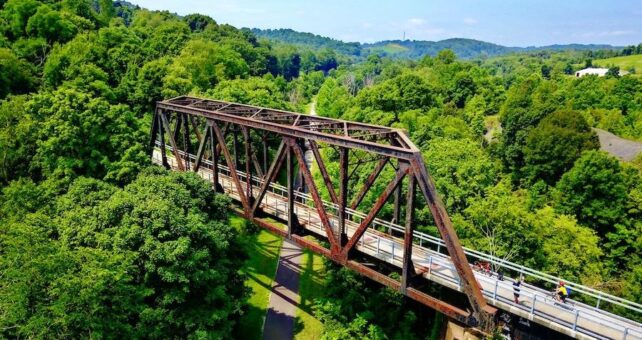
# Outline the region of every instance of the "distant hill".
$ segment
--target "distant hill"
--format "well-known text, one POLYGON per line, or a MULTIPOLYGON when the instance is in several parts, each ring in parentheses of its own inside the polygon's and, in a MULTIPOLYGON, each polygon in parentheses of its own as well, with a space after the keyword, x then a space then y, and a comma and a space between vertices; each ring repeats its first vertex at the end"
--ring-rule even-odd
POLYGON ((309 33, 300 32, 289 29, 268 29, 264 30, 254 28, 250 30, 258 37, 285 43, 306 46, 317 49, 324 48, 330 48, 338 52, 348 55, 360 56, 361 51, 361 45, 357 42, 348 43, 338 40, 309 33))
POLYGON ((366 52, 366 54, 374 53, 394 57, 399 57, 416 59, 428 55, 434 56, 440 51, 444 49, 450 49, 454 51, 458 57, 466 59, 477 57, 482 55, 493 56, 509 53, 513 51, 511 48, 491 43, 471 39, 455 38, 435 42, 431 41, 400 40, 384 41, 371 44, 363 44, 362 47, 366 52))
POLYGON ((291 29, 255 29, 250 29, 256 36, 274 41, 305 46, 316 49, 325 48, 330 48, 347 55, 358 56, 364 56, 372 53, 397 58, 409 58, 416 59, 428 55, 434 56, 442 49, 451 49, 461 58, 468 59, 483 56, 496 56, 514 52, 523 52, 543 50, 586 50, 617 49, 622 48, 609 45, 598 45, 594 44, 586 45, 578 44, 520 47, 509 47, 473 39, 455 38, 438 41, 404 40, 390 40, 373 43, 363 44, 356 42, 346 42, 314 34, 295 31, 291 29))

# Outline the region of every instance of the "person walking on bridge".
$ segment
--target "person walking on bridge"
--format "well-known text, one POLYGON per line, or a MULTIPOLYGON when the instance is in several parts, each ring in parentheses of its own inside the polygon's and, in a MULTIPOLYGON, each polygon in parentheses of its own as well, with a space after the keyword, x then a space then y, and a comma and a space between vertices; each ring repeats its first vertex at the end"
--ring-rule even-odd
POLYGON ((516 278, 514 282, 513 281, 514 298, 514 302, 519 305, 520 287, 523 279, 521 277, 516 278))

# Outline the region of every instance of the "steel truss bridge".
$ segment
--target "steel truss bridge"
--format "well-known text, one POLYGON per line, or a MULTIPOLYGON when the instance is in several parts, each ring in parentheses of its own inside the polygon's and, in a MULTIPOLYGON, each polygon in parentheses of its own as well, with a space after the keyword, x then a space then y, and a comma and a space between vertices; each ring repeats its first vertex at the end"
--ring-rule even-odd
POLYGON ((540 284, 555 283, 562 279, 483 253, 462 247, 448 215, 437 193, 419 150, 401 130, 234 103, 183 96, 157 103, 152 126, 150 146, 154 163, 179 171, 194 171, 213 185, 213 189, 229 196, 241 205, 240 213, 257 224, 296 243, 393 289, 467 326, 490 330, 496 320, 498 308, 575 338, 642 339, 642 324, 599 308, 608 304, 642 315, 642 305, 584 286, 566 281, 574 293, 597 303, 590 305, 574 301, 564 305, 553 300, 550 291, 531 284, 522 284, 519 304, 514 304, 512 278, 499 280, 497 274, 490 276, 473 270, 468 260, 481 260, 526 277, 540 284), (429 295, 419 288, 423 281, 435 283, 466 294, 470 308, 463 309, 429 295), (435 237, 414 230, 414 211, 427 204, 441 237, 435 237), (399 281, 357 258, 373 258, 401 272, 399 281), (368 208, 362 204, 374 183, 385 184, 385 188, 368 208), (370 161, 377 164, 362 184, 354 173, 361 166, 370 161), (385 205, 392 206, 392 222, 377 217, 385 205), (302 236, 307 232, 327 241, 329 248, 302 236), (311 161, 315 162, 321 178, 317 184, 311 171, 311 161), (263 215, 288 222, 285 229, 263 215), (394 172, 392 178, 383 177, 384 169, 394 172), (279 184, 277 179, 284 174, 286 185, 279 184), (338 171, 333 167, 327 166, 333 162, 338 165, 338 171))

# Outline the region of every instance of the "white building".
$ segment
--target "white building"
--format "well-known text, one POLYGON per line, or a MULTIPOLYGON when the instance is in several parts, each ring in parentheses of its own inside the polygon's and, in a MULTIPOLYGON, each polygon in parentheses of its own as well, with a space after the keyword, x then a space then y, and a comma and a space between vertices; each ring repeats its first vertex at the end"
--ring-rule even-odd
POLYGON ((581 77, 587 75, 596 75, 600 77, 605 76, 609 69, 607 68, 590 68, 592 67, 577 71, 575 74, 576 77, 581 77))

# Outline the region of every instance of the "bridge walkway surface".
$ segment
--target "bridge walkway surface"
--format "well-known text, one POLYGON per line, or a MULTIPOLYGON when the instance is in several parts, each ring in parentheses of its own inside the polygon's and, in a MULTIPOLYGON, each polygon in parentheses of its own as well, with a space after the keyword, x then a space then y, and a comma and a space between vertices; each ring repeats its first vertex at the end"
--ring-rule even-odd
MULTIPOLYGON (((483 294, 488 303, 498 308, 556 331, 578 339, 622 339, 627 340, 642 339, 642 324, 614 314, 599 308, 600 303, 608 303, 620 306, 642 314, 642 305, 619 298, 578 284, 568 283, 574 294, 589 296, 597 299, 597 306, 592 306, 570 299, 564 304, 554 300, 551 291, 524 282, 520 288, 520 303, 516 304, 513 299, 513 278, 507 278, 499 281, 497 273, 490 275, 475 271, 475 277, 483 290, 483 294)), ((462 292, 463 288, 458 274, 449 256, 444 253, 445 245, 441 239, 417 231, 413 233, 412 259, 416 272, 426 279, 454 290, 462 292)), ((355 246, 358 251, 397 267, 403 267, 403 227, 376 218, 355 246)), ((326 233, 318 214, 308 194, 296 192, 294 210, 300 224, 308 231, 325 239, 326 233)), ((490 262, 542 282, 555 283, 562 279, 470 249, 465 248, 466 255, 472 258, 490 262)), ((287 218, 288 197, 287 188, 276 183, 270 183, 270 188, 260 204, 261 208, 267 213, 277 218, 287 218)), ((230 177, 229 169, 219 163, 219 184, 232 199, 239 200, 237 189, 230 177)), ((365 214, 349 209, 346 230, 348 236, 352 236, 365 214)), ((212 182, 212 163, 205 160, 198 173, 201 177, 212 182)), ((252 176, 252 191, 257 194, 263 180, 259 177, 252 176)), ((152 161, 156 164, 162 164, 161 153, 158 148, 153 151, 152 161)), ((169 154, 167 159, 172 169, 177 169, 176 160, 169 154)), ((245 173, 237 170, 245 191, 245 173)), ((331 224, 335 225, 339 221, 335 215, 330 215, 331 224)), ((335 204, 328 202, 324 202, 330 212, 335 204)), ((196 157, 190 153, 189 158, 193 161, 196 157)), ((187 158, 181 150, 182 158, 187 158)))

